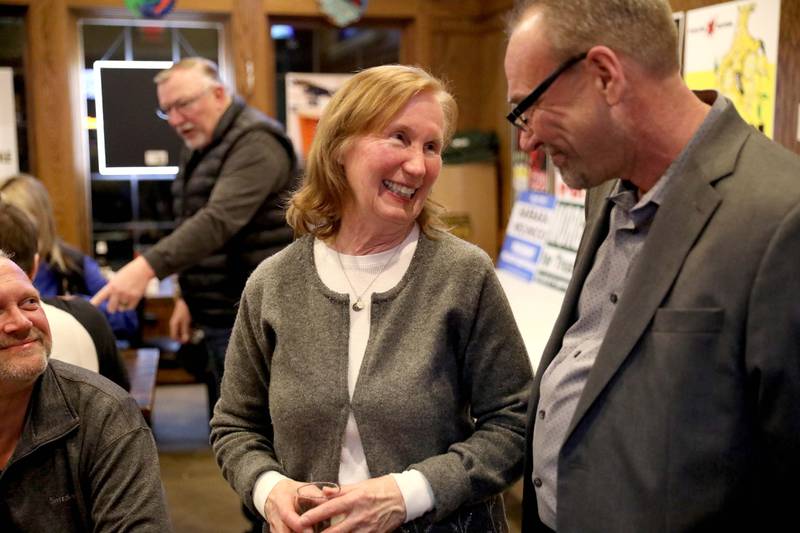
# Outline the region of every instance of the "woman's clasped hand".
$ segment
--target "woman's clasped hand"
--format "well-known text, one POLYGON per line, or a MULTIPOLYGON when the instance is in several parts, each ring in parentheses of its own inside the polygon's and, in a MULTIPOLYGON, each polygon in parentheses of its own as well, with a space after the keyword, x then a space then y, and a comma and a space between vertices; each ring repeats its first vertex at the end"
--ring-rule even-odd
POLYGON ((401 491, 390 474, 351 485, 342 486, 340 491, 323 503, 300 514, 297 502, 297 488, 304 484, 288 479, 279 482, 272 490, 266 504, 265 509, 272 533, 317 531, 329 533, 343 533, 353 531, 366 532, 380 532, 393 531, 403 523, 405 518, 405 508, 401 491))

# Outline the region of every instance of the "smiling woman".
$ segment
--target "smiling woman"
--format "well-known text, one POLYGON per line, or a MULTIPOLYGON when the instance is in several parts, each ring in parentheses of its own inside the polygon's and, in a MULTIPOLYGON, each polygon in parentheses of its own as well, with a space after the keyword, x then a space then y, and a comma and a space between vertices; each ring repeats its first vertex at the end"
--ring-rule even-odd
POLYGON ((335 517, 342 520, 326 531, 452 531, 456 525, 468 523, 471 531, 507 532, 501 494, 521 472, 527 385, 532 377, 528 358, 488 255, 444 231, 429 193, 441 170, 441 153, 451 138, 457 114, 455 102, 439 80, 419 68, 386 64, 357 73, 333 96, 320 120, 310 153, 303 187, 292 197, 287 217, 300 239, 256 269, 245 288, 227 355, 222 394, 211 423, 213 447, 226 478, 253 509, 267 518, 272 532, 304 531, 335 517), (293 501, 298 486, 309 481, 337 481, 342 491, 299 516, 293 501))
MULTIPOLYGON (((441 82, 420 69, 395 65, 368 68, 357 75, 336 92, 318 126, 308 160, 305 180, 301 189, 292 199, 287 218, 299 236, 309 232, 325 240, 339 232, 343 219, 358 203, 347 165, 355 166, 361 150, 376 150, 378 146, 385 146, 390 139, 399 146, 404 145, 404 150, 385 150, 397 154, 390 165, 405 174, 420 175, 420 170, 412 168, 420 161, 426 161, 423 173, 431 183, 438 175, 441 164, 440 152, 451 139, 457 120, 457 105, 441 82), (423 158, 415 163, 416 156, 423 158)), ((414 198, 418 208, 415 217, 405 225, 408 232, 414 219, 418 222, 423 232, 444 227, 437 215, 440 209, 428 198, 429 186, 414 198)), ((418 188, 423 180, 407 176, 399 181, 389 179, 390 183, 408 187, 411 179, 419 182, 413 189, 418 188)))
POLYGON ((377 132, 357 136, 344 151, 341 160, 349 189, 342 211, 342 222, 336 240, 342 252, 359 254, 359 234, 366 228, 377 234, 385 234, 375 238, 379 246, 390 246, 392 234, 404 238, 424 207, 433 184, 442 168, 441 149, 443 141, 444 112, 433 93, 425 91, 412 97, 390 122, 377 132))

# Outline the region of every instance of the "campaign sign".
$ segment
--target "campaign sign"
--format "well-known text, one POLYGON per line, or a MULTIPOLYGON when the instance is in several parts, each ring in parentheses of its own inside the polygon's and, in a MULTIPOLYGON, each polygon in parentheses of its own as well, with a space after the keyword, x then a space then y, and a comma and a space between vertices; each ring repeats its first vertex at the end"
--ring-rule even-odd
POLYGON ((525 191, 519 194, 511 213, 502 250, 497 265, 498 269, 506 271, 526 281, 534 281, 541 261, 548 234, 548 229, 556 204, 555 196, 544 193, 533 191, 525 191))

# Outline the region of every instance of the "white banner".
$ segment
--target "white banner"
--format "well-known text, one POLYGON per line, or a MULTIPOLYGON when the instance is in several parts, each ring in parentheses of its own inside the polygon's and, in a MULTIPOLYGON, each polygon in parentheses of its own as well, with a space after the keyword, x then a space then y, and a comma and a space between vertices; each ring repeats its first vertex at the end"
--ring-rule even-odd
POLYGON ((18 151, 13 80, 13 70, 9 67, 0 67, 0 182, 3 178, 19 173, 18 151))
POLYGON ((308 154, 318 122, 326 105, 332 96, 353 74, 298 73, 291 72, 286 74, 286 123, 287 133, 292 141, 297 153, 304 161, 308 154))

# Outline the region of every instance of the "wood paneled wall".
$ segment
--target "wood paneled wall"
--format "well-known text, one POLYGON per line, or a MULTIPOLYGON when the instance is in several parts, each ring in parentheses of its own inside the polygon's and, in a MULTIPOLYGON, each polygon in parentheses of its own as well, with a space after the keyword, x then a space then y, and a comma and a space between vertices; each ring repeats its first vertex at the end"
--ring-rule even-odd
POLYGON ((431 68, 434 73, 448 80, 459 105, 459 128, 492 131, 496 133, 499 141, 498 160, 500 215, 498 222, 498 234, 502 236, 511 208, 511 166, 510 162, 511 140, 511 130, 504 117, 507 112, 506 84, 503 63, 506 41, 504 16, 513 3, 509 0, 482 3, 480 9, 467 17, 457 10, 441 11, 433 16, 432 26, 437 29, 430 36, 431 68))
POLYGON ((267 20, 262 10, 261 0, 235 0, 236 7, 230 16, 229 48, 232 52, 237 92, 250 104, 265 111, 274 106, 275 96, 274 91, 275 83, 269 83, 270 73, 275 72, 275 59, 273 46, 268 46, 268 31, 267 20))
POLYGON ((81 119, 83 107, 79 93, 79 76, 80 64, 76 18, 63 0, 37 0, 29 6, 26 19, 27 45, 26 89, 28 93, 29 143, 32 172, 44 182, 52 198, 58 230, 63 238, 85 249, 89 247, 90 233, 88 199, 88 176, 81 119))
MULTIPOLYGON (((79 58, 77 24, 78 16, 129 16, 121 0, 0 0, 4 3, 27 6, 28 51, 28 93, 32 171, 45 182, 53 197, 59 231, 65 239, 88 251, 90 241, 89 180, 82 128, 82 104, 78 92, 79 58)), ((460 107, 459 129, 495 130, 500 140, 501 216, 497 230, 502 233, 511 210, 510 185, 510 155, 511 133, 503 118, 507 109, 503 59, 505 47, 504 14, 513 6, 513 0, 371 0, 365 18, 369 20, 390 21, 405 28, 400 60, 429 68, 449 81, 460 107)), ((180 0, 171 18, 224 20, 227 26, 227 53, 235 76, 237 90, 251 104, 274 115, 274 51, 268 35, 268 17, 322 17, 316 0, 180 0)), ((800 154, 800 142, 796 141, 798 104, 800 92, 800 1, 782 0, 781 25, 775 131, 775 139, 800 154)), ((685 10, 717 3, 713 0, 670 0, 674 10, 685 10)))

